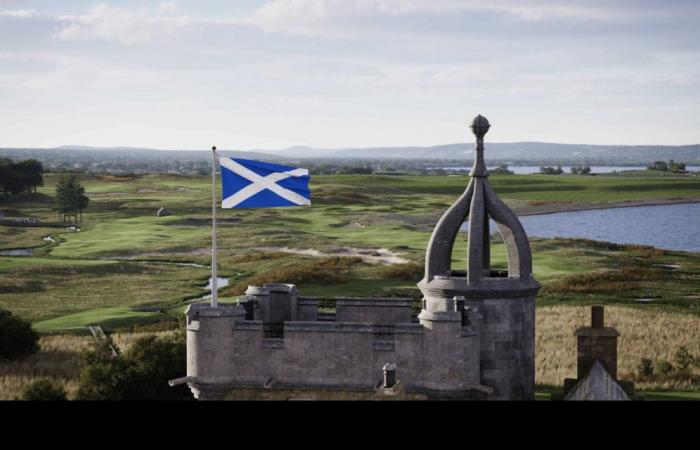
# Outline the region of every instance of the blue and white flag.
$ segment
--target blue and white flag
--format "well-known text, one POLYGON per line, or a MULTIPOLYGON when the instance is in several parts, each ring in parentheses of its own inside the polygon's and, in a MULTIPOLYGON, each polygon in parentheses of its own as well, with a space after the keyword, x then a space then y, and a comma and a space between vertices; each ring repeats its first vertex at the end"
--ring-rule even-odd
POLYGON ((307 169, 243 159, 220 157, 222 192, 222 208, 255 208, 296 206, 311 205, 311 195, 308 185, 310 178, 307 169))

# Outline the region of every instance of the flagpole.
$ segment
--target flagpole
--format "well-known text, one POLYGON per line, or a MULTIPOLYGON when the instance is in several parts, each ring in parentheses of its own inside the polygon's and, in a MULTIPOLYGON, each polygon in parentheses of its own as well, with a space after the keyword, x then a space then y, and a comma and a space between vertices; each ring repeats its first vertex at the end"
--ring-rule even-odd
POLYGON ((211 300, 211 307, 215 309, 218 305, 217 290, 218 292, 217 267, 217 257, 216 234, 216 146, 212 146, 212 151, 212 244, 211 267, 211 275, 212 279, 211 284, 212 289, 211 300))

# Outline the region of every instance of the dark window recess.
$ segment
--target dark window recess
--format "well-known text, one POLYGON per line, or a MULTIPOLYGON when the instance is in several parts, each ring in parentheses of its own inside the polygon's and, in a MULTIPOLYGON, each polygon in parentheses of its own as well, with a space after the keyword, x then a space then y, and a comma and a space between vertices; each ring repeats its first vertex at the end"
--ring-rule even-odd
POLYGON ((508 270, 502 269, 491 269, 490 272, 489 277, 508 277, 508 270))
POLYGON ((454 301, 455 311, 459 312, 461 317, 461 326, 469 325, 469 323, 466 309, 465 308, 465 301, 463 297, 455 297, 454 301))
POLYGON ((263 326, 263 330, 264 338, 271 338, 284 339, 284 323, 264 323, 263 326))
POLYGON ((244 307, 245 313, 245 320, 253 320, 254 318, 254 309, 256 309, 256 302, 252 300, 248 301, 242 302, 240 304, 244 307))
POLYGON ((373 325, 373 350, 380 351, 394 351, 394 325, 373 325))

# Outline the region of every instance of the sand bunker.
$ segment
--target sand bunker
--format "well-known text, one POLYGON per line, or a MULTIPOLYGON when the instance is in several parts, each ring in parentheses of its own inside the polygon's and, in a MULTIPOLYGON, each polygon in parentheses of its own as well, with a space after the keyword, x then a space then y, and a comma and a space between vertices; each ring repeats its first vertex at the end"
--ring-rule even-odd
POLYGON ((326 252, 322 252, 314 249, 297 249, 285 247, 256 247, 255 250, 270 252, 281 252, 297 254, 318 257, 330 257, 334 256, 355 257, 360 257, 364 262, 372 264, 403 264, 411 262, 407 259, 400 257, 400 253, 396 253, 384 248, 380 249, 363 249, 348 247, 339 247, 326 252))

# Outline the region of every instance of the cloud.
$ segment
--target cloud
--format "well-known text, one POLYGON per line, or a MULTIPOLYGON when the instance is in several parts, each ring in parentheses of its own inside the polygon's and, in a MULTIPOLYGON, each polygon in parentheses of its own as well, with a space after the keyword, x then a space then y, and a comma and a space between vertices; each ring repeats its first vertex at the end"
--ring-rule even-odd
MULTIPOLYGON (((509 22, 540 25, 567 23, 586 23, 616 25, 666 19, 682 15, 684 10, 698 8, 689 6, 683 9, 663 8, 654 4, 641 4, 632 10, 627 4, 615 1, 564 2, 555 4, 542 0, 502 0, 498 2, 486 2, 479 0, 270 0, 253 10, 237 17, 205 16, 179 14, 175 2, 162 2, 154 7, 121 7, 101 4, 91 7, 83 14, 57 17, 63 23, 56 36, 65 40, 109 40, 131 45, 201 26, 246 27, 272 34, 333 38, 364 38, 368 36, 403 35, 425 32, 434 34, 454 32, 455 21, 473 23, 478 28, 486 25, 483 17, 490 16, 500 23, 509 22), (452 24, 445 31, 438 23, 452 24)), ((31 9, 14 12, 31 14, 31 9)), ((462 31, 468 32, 470 28, 466 24, 462 31)))
POLYGON ((147 41, 161 34, 173 32, 178 28, 189 24, 184 20, 180 20, 173 14, 176 10, 175 4, 171 2, 162 2, 153 8, 143 7, 133 9, 116 7, 104 4, 99 4, 89 9, 85 14, 72 16, 68 15, 58 17, 65 25, 55 34, 59 39, 68 40, 86 40, 101 39, 120 42, 124 44, 131 45, 147 41))
POLYGON ((370 19, 384 16, 439 15, 446 15, 454 13, 473 13, 477 12, 496 13, 517 20, 535 22, 550 20, 603 21, 618 20, 629 20, 644 15, 644 11, 632 11, 628 8, 620 8, 613 5, 575 4, 554 4, 550 2, 527 0, 488 2, 472 0, 271 0, 259 7, 245 22, 264 31, 313 36, 339 37, 347 35, 357 24, 352 19, 370 19))
MULTIPOLYGON (((529 21, 540 21, 553 19, 606 20, 622 16, 631 17, 630 11, 620 11, 611 7, 575 5, 553 5, 536 1, 504 1, 494 4, 470 0, 318 0, 271 0, 246 15, 239 17, 207 17, 177 14, 178 10, 175 2, 162 2, 154 7, 121 7, 104 4, 95 5, 81 15, 66 15, 58 17, 63 24, 56 35, 61 40, 109 40, 131 45, 147 41, 161 35, 168 35, 190 27, 205 25, 213 25, 254 28, 269 33, 327 37, 333 38, 362 36, 368 27, 381 32, 382 25, 376 20, 387 17, 397 18, 424 15, 448 15, 454 13, 484 12, 501 14, 518 20, 529 21)), ((30 16, 34 10, 7 11, 7 13, 30 16)))
POLYGON ((0 11, 0 17, 21 18, 32 18, 38 15, 36 11, 32 9, 23 9, 21 10, 4 10, 0 11))

